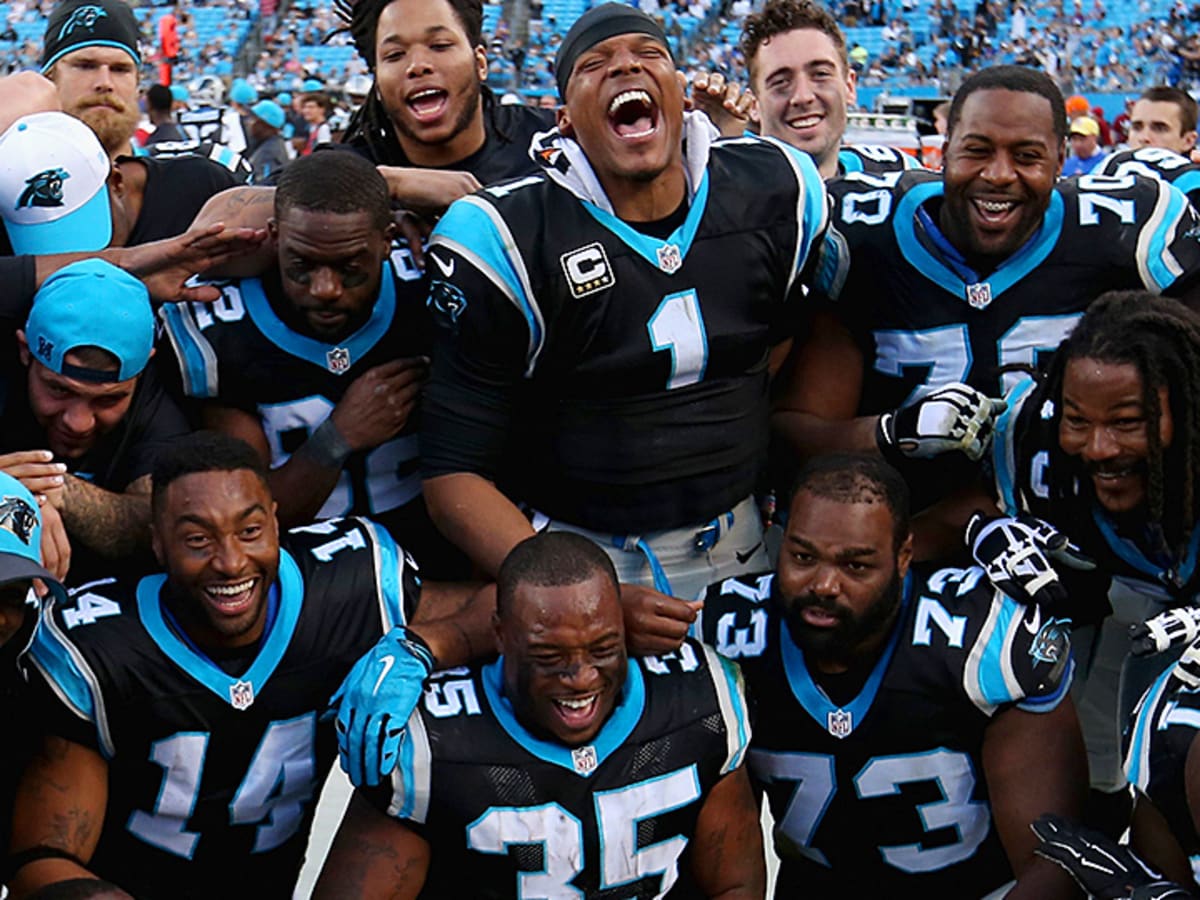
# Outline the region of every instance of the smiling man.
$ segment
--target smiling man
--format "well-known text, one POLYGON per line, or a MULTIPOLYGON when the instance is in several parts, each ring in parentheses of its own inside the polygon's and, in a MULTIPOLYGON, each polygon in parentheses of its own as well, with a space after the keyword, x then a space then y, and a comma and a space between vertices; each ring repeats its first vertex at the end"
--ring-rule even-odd
POLYGON ((856 73, 849 65, 844 34, 829 10, 808 0, 770 0, 760 10, 745 19, 739 46, 746 60, 756 104, 750 115, 758 121, 763 135, 781 140, 811 154, 823 178, 830 179, 848 172, 886 173, 921 167, 913 157, 886 146, 842 147, 848 108, 856 103, 856 73))
POLYGON ((374 167, 354 154, 324 151, 296 160, 283 170, 274 195, 275 215, 269 224, 277 246, 276 263, 265 276, 224 285, 218 305, 164 306, 163 319, 176 360, 170 376, 181 381, 183 394, 200 401, 204 424, 249 442, 272 467, 269 477, 285 526, 346 514, 370 515, 392 529, 423 566, 438 563, 449 551, 425 516, 420 494, 415 420, 409 421, 427 371, 431 340, 423 293, 416 282, 398 279, 388 258, 393 230, 386 184, 374 167))
POLYGON ((345 143, 375 163, 388 166, 463 170, 472 174, 481 185, 534 171, 535 165, 528 152, 533 135, 552 126, 550 114, 524 105, 502 106, 486 86, 487 58, 482 36, 482 5, 480 0, 359 0, 334 6, 346 16, 355 45, 374 75, 375 83, 345 136, 345 143))
MULTIPOLYGON (((335 755, 333 721, 321 713, 351 665, 388 630, 404 624, 418 607, 430 619, 438 609, 456 614, 453 622, 396 629, 432 669, 436 658, 452 666, 464 658, 458 640, 473 618, 465 591, 419 582, 411 558, 372 522, 353 518, 305 527, 281 538, 263 464, 251 448, 227 436, 201 431, 182 440, 154 468, 153 543, 165 572, 140 579, 109 578, 87 584, 47 610, 31 653, 48 737, 18 786, 8 884, 18 899, 48 884, 99 875, 140 898, 291 898, 319 785, 335 755)), ((485 636, 490 607, 477 619, 476 635, 485 636)))
POLYGON ((1070 879, 1043 860, 1035 860, 1030 825, 1042 812, 1072 813, 1082 801, 1086 778, 1085 759, 1069 691, 1072 665, 1067 623, 1023 608, 988 582, 981 569, 947 569, 921 574, 910 571, 912 552, 907 489, 899 474, 873 455, 831 455, 811 462, 797 478, 777 570, 725 580, 709 587, 696 631, 720 653, 739 663, 755 700, 754 732, 747 766, 770 804, 781 863, 775 897, 851 897, 1062 898, 1075 896, 1070 879))
POLYGON ((816 289, 831 299, 799 351, 794 379, 775 422, 803 456, 834 449, 890 449, 880 414, 953 382, 965 382, 991 396, 1000 396, 1018 377, 1001 373, 1002 366, 1037 363, 1039 355, 1054 349, 1097 295, 1113 287, 1185 294, 1195 289, 1200 268, 1200 245, 1194 237, 1196 220, 1185 195, 1169 185, 1142 175, 1057 181, 1064 161, 1067 124, 1061 92, 1043 72, 1003 65, 976 73, 962 84, 951 105, 943 175, 915 172, 884 176, 850 175, 830 185, 835 216, 816 289))
POLYGON ((696 896, 743 900, 763 897, 765 870, 757 812, 741 762, 749 735, 737 669, 694 641, 685 642, 676 653, 639 660, 628 659, 616 575, 604 551, 577 534, 543 534, 520 543, 503 563, 498 581, 495 635, 501 658, 490 664, 436 674, 408 723, 407 746, 391 785, 356 795, 336 838, 314 897, 342 900, 428 896, 505 898, 645 896, 696 896))
POLYGON ((788 336, 810 252, 826 225, 824 188, 810 157, 783 144, 752 139, 715 143, 715 130, 702 114, 688 114, 665 36, 657 21, 630 7, 610 2, 590 10, 571 27, 555 60, 559 95, 558 127, 538 142, 541 173, 496 186, 454 204, 442 219, 430 244, 431 304, 437 328, 433 374, 423 399, 421 452, 426 500, 438 527, 485 571, 492 574, 515 545, 541 527, 585 532, 613 555, 640 649, 670 650, 682 639, 692 615, 687 599, 710 580, 765 560, 759 516, 750 497, 765 458, 769 349, 788 336), (515 501, 531 507, 532 522, 515 501))
MULTIPOLYGON (((1173 656, 1130 658, 1129 627, 1168 609, 1193 604, 1200 593, 1200 569, 1197 566, 1200 491, 1193 474, 1200 458, 1200 437, 1193 432, 1196 400, 1191 387, 1200 376, 1200 318, 1175 300, 1126 291, 1099 297, 1051 359, 1040 384, 1024 376, 1009 394, 1012 410, 998 429, 992 455, 995 491, 1006 512, 1028 512, 1052 522, 1115 579, 1110 616, 1104 620, 1089 675, 1087 706, 1100 711, 1084 717, 1094 782, 1111 790, 1125 788, 1119 771, 1119 737, 1134 703, 1173 656)), ((1096 622, 1110 612, 1102 589, 1074 612, 1076 624, 1096 622)))

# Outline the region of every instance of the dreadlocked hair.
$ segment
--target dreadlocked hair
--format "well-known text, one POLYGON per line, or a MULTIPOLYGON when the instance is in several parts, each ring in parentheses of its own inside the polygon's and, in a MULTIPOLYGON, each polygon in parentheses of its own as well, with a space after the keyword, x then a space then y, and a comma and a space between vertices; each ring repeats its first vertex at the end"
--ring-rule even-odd
MULTIPOLYGON (((375 48, 379 18, 384 10, 393 0, 359 0, 353 4, 348 29, 353 43, 358 53, 367 64, 373 76, 372 86, 364 102, 352 116, 343 139, 344 144, 361 137, 366 143, 371 157, 381 164, 399 164, 406 159, 398 140, 391 119, 380 98, 377 86, 375 48)), ((464 31, 470 47, 478 47, 483 43, 482 22, 482 0, 447 0, 464 31)), ((481 85, 481 96, 485 114, 494 99, 487 85, 481 85)))
MULTIPOLYGON (((1075 359, 1092 359, 1106 363, 1133 365, 1141 379, 1148 445, 1147 517, 1153 549, 1176 559, 1183 554, 1200 506, 1196 473, 1200 470, 1200 317, 1178 301, 1139 291, 1115 291, 1104 294, 1091 304, 1069 337, 1060 346, 1045 374, 1050 397, 1056 398, 1052 422, 1055 434, 1061 422, 1063 381, 1067 365, 1075 359), (1158 391, 1165 386, 1174 427, 1170 447, 1163 448, 1159 429, 1163 414, 1158 391)), ((1081 471, 1078 461, 1066 456, 1056 440, 1051 442, 1047 479, 1051 500, 1070 506, 1081 471)))

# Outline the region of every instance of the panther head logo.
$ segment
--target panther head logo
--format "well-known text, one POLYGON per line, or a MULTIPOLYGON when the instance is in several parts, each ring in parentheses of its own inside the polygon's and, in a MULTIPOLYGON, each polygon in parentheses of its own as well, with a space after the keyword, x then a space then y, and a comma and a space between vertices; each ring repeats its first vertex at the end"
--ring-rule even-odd
POLYGON ((85 5, 75 9, 59 31, 58 39, 61 40, 71 33, 76 27, 82 27, 92 31, 99 19, 108 15, 104 8, 96 5, 85 5))
POLYGON ((11 532, 26 545, 30 544, 34 529, 37 524, 37 515, 35 510, 29 503, 19 496, 4 496, 0 501, 0 527, 11 532))
POLYGON ((15 209, 29 207, 60 207, 64 205, 63 196, 63 182, 71 176, 62 168, 43 170, 26 180, 26 187, 18 199, 15 209))

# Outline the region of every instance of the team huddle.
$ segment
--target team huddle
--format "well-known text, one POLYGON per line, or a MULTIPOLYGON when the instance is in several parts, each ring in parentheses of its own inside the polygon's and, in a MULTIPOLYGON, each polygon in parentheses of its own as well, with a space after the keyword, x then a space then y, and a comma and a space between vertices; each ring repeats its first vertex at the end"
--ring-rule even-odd
POLYGON ((9 724, 0 754, 0 897, 33 898, 293 897, 307 852, 318 898, 764 898, 884 897, 1188 897, 1199 893, 1200 754, 1195 753, 1200 682, 1200 217, 1194 209, 1196 101, 1170 87, 1148 90, 1133 114, 1169 123, 1092 174, 1060 179, 1071 122, 1056 82, 1036 69, 1000 65, 969 76, 951 100, 940 174, 887 147, 841 145, 856 82, 837 21, 810 0, 770 0, 746 19, 741 44, 751 84, 679 76, 661 22, 624 3, 598 4, 572 24, 556 55, 557 111, 499 106, 488 92, 479 0, 360 0, 339 10, 376 83, 343 143, 291 161, 269 185, 244 185, 206 156, 135 156, 122 93, 140 63, 122 0, 63 0, 49 21, 42 78, 7 82, 0 190, 21 189, 4 220, 15 352, 6 373, 0 464, 0 708, 9 724), (310 843, 322 783, 336 762, 355 787, 327 853, 310 843))

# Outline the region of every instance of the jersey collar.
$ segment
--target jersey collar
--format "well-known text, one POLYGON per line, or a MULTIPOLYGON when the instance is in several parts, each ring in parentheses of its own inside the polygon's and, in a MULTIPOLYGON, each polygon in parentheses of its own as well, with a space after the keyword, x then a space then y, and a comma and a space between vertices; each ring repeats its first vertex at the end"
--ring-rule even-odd
POLYGON ((258 653, 250 667, 241 677, 230 676, 207 657, 194 649, 170 628, 164 616, 161 595, 167 576, 160 574, 144 577, 138 584, 136 593, 139 616, 150 637, 166 655, 189 675, 223 701, 238 709, 247 708, 261 691, 282 660, 291 642, 302 608, 304 588, 303 579, 298 566, 289 553, 281 548, 278 577, 280 597, 278 612, 272 626, 261 643, 258 653))
POLYGON ((596 755, 595 764, 585 771, 576 765, 575 753, 585 748, 570 748, 560 744, 544 740, 532 734, 518 721, 508 700, 502 694, 502 676, 503 656, 482 669, 481 678, 486 698, 494 713, 498 722, 514 741, 540 759, 583 777, 590 777, 611 754, 624 744, 640 720, 645 706, 645 686, 640 667, 633 660, 627 663, 627 674, 620 698, 610 716, 591 743, 596 755))
POLYGON ((1122 560, 1136 570, 1151 577, 1173 593, 1188 585, 1196 571, 1197 561, 1200 554, 1200 524, 1194 525, 1184 558, 1175 567, 1165 568, 1151 560, 1133 540, 1121 536, 1111 520, 1096 503, 1092 505, 1093 520, 1110 549, 1122 560))
POLYGON ((245 279, 238 283, 245 307, 252 320, 266 338, 286 352, 336 374, 347 372, 375 346, 390 328, 396 310, 395 280, 390 261, 384 260, 379 293, 369 318, 355 333, 335 343, 328 343, 294 332, 281 320, 272 308, 259 278, 245 279), (348 357, 344 365, 334 366, 332 354, 338 351, 348 352, 348 357))
MULTIPOLYGON (((893 219, 894 232, 903 256, 922 274, 951 294, 967 301, 968 276, 974 276, 961 261, 961 257, 955 250, 956 259, 932 250, 918 237, 915 224, 922 207, 931 200, 944 196, 944 183, 940 180, 918 183, 905 193, 897 204, 893 219)), ((1040 228, 1019 249, 982 280, 990 284, 990 297, 995 298, 1032 273, 1049 255, 1060 238, 1064 217, 1064 202, 1059 192, 1054 189, 1040 228)), ((949 242, 940 232, 933 217, 927 215, 924 227, 934 247, 949 246, 949 242)))
POLYGON ((784 619, 779 620, 781 656, 788 682, 794 697, 819 727, 843 738, 847 736, 863 722, 870 709, 899 642, 912 589, 912 574, 908 573, 903 583, 900 608, 889 640, 861 691, 849 704, 841 707, 834 704, 813 680, 801 649, 793 641, 784 619), (840 727, 835 731, 835 723, 840 723, 840 727))

